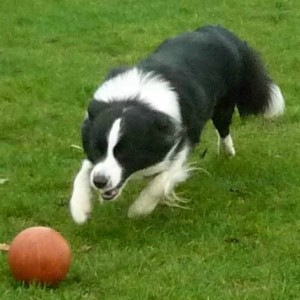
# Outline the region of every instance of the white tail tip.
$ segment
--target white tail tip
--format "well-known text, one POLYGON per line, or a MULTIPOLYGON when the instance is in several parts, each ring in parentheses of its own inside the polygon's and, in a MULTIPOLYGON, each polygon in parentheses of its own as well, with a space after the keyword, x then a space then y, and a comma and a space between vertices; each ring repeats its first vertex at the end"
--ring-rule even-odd
POLYGON ((273 118, 281 115, 284 113, 285 105, 284 98, 279 87, 275 84, 273 82, 270 86, 270 100, 268 108, 265 110, 264 115, 265 118, 273 118))

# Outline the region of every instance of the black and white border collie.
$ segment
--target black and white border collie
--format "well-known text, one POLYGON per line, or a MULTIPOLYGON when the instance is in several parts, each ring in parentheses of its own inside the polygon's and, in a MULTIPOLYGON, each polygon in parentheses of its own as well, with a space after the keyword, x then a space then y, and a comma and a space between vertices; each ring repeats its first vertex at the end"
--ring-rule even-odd
POLYGON ((91 188, 100 190, 101 200, 110 201, 117 198, 128 180, 138 176, 149 177, 149 183, 130 207, 128 213, 128 217, 136 217, 150 214, 160 202, 170 198, 176 185, 186 180, 189 174, 188 156, 192 148, 199 142, 201 133, 207 121, 211 119, 218 133, 219 139, 219 150, 229 156, 235 156, 235 151, 229 128, 235 107, 241 116, 262 114, 269 118, 282 114, 284 110, 284 100, 279 88, 269 77, 257 53, 231 32, 219 26, 206 26, 191 32, 185 33, 165 41, 151 54, 134 67, 115 69, 110 72, 95 93, 88 107, 87 114, 82 126, 82 140, 86 158, 74 181, 73 192, 70 202, 70 208, 73 219, 78 223, 84 223, 91 212, 91 188))

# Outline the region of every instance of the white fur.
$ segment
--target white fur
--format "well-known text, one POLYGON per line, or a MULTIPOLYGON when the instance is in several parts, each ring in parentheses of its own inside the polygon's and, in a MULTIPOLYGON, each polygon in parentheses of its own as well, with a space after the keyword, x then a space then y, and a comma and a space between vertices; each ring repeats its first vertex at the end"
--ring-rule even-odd
POLYGON ((117 144, 121 135, 120 130, 121 119, 119 117, 113 124, 107 138, 108 145, 106 158, 102 161, 95 165, 91 173, 91 183, 94 187, 93 178, 98 175, 104 176, 104 177, 108 178, 108 184, 107 189, 115 188, 120 182, 122 177, 122 168, 114 156, 113 152, 114 148, 117 144))
POLYGON ((235 156, 235 150, 232 138, 230 134, 228 134, 225 138, 221 138, 218 132, 217 131, 218 139, 218 148, 219 154, 223 153, 227 155, 228 156, 235 156))
POLYGON ((130 207, 128 211, 128 217, 133 218, 147 215, 153 212, 153 211, 164 196, 168 196, 173 190, 177 184, 187 179, 188 175, 188 169, 185 163, 190 149, 187 145, 185 148, 180 152, 178 154, 171 164, 167 169, 156 176, 141 193, 137 199, 130 207))
POLYGON ((270 87, 270 94, 271 100, 269 104, 269 106, 264 113, 264 117, 269 118, 277 117, 278 116, 283 114, 284 113, 285 105, 284 98, 279 87, 275 84, 271 84, 270 87))
POLYGON ((153 109, 164 113, 180 122, 181 122, 181 117, 179 105, 176 92, 173 90, 168 81, 164 80, 162 77, 157 75, 152 72, 144 73, 136 68, 132 68, 132 69, 113 78, 103 83, 94 94, 94 99, 100 101, 109 102, 114 101, 118 101, 126 99, 130 99, 134 97, 138 97, 138 100, 143 102, 150 106, 153 109))
POLYGON ((74 181, 73 187, 73 191, 72 196, 70 202, 70 208, 71 214, 75 222, 79 224, 84 223, 88 218, 91 211, 91 194, 90 177, 90 173, 92 168, 92 164, 88 160, 84 160, 81 168, 76 177, 74 181))

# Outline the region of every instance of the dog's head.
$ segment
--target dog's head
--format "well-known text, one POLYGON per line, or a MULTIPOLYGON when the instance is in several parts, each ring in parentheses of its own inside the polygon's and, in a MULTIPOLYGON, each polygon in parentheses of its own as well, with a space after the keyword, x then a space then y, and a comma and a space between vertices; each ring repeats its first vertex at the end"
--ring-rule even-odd
POLYGON ((93 162, 93 168, 91 172, 91 183, 93 187, 101 190, 103 199, 108 200, 115 199, 120 193, 123 187, 131 175, 139 171, 146 170, 172 158, 181 139, 181 126, 170 117, 160 112, 154 110, 134 100, 123 101, 119 101, 108 103, 95 100, 91 100, 88 110, 88 115, 82 126, 82 138, 84 150, 89 161, 93 162))

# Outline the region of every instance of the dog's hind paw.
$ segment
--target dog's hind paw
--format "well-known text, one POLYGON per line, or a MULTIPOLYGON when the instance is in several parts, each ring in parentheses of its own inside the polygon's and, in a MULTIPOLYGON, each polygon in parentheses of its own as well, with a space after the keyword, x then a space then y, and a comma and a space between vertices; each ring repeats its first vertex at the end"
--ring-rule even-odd
POLYGON ((219 143, 218 141, 219 147, 218 145, 219 150, 219 154, 224 154, 228 157, 230 158, 235 156, 236 152, 233 143, 233 141, 230 134, 226 136, 228 137, 222 138, 224 139, 219 139, 219 143))

